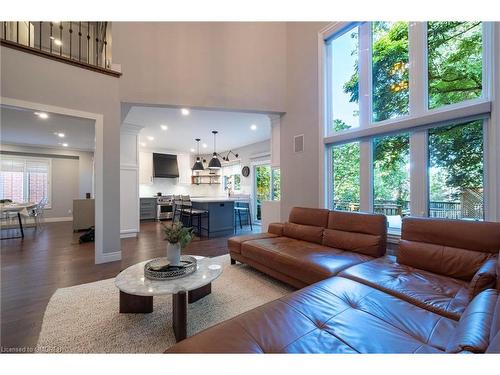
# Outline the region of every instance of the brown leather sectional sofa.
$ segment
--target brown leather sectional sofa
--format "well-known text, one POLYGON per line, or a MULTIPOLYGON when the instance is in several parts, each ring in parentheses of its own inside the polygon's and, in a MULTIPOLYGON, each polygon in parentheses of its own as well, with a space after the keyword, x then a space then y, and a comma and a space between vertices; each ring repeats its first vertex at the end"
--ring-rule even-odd
POLYGON ((381 215, 339 212, 319 209, 293 208, 287 223, 270 225, 268 233, 230 238, 228 243, 232 260, 246 263, 278 279, 302 289, 215 326, 181 342, 167 351, 175 353, 489 353, 500 353, 500 277, 499 251, 500 247, 500 223, 416 218, 404 218, 400 245, 396 257, 384 256, 386 245, 386 217, 381 215))

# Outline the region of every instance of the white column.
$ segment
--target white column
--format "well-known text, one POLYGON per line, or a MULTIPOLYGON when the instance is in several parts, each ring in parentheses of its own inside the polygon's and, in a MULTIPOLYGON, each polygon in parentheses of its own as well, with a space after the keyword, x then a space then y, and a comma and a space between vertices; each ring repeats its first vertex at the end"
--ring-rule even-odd
POLYGON ((139 133, 143 127, 131 124, 124 123, 121 127, 120 136, 120 238, 135 237, 140 230, 140 211, 139 190, 139 133))

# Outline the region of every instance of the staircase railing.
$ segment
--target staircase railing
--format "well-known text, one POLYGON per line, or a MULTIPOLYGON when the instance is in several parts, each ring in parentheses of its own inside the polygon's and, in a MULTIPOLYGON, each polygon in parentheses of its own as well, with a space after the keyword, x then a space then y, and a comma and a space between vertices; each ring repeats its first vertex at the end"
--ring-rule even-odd
POLYGON ((50 22, 34 21, 18 21, 16 22, 1 22, 0 39, 2 46, 13 48, 38 55, 103 73, 119 77, 121 73, 112 69, 111 30, 109 22, 57 21, 50 22))

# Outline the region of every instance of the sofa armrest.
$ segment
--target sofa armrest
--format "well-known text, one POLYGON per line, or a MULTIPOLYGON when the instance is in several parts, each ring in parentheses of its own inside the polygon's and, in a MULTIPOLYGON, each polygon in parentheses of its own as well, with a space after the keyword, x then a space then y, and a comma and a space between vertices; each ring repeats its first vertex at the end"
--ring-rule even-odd
POLYGON ((277 236, 282 236, 283 234, 284 227, 284 223, 270 223, 268 227, 268 232, 274 234, 279 235, 277 236))
POLYGON ((482 291, 486 289, 495 287, 497 275, 496 276, 497 257, 491 257, 484 262, 474 276, 471 281, 469 285, 469 295, 471 299, 473 298, 482 291))

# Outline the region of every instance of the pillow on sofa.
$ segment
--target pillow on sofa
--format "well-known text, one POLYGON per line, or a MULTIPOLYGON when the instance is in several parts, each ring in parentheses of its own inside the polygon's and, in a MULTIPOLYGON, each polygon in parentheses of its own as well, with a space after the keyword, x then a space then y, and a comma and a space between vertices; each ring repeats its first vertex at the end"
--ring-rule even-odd
POLYGON ((469 285, 469 292, 470 298, 474 298, 478 294, 484 290, 490 288, 494 288, 496 283, 496 266, 497 260, 495 257, 491 257, 491 258, 485 261, 478 271, 477 271, 469 285))
POLYGON ((286 222, 283 229, 283 234, 284 236, 300 240, 321 244, 323 237, 323 227, 312 226, 292 223, 286 222))

